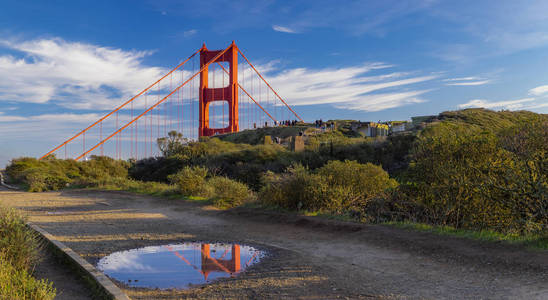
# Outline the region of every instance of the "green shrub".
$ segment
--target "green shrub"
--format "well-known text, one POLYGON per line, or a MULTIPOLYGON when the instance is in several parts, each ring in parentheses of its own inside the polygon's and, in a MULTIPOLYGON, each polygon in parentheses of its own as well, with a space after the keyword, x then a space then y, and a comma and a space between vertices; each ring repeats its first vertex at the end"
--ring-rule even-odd
POLYGON ((280 206, 289 209, 299 209, 330 212, 340 214, 355 210, 363 210, 370 200, 375 197, 379 197, 387 190, 397 186, 396 181, 389 178, 388 174, 378 166, 371 164, 362 164, 352 161, 331 161, 315 172, 311 172, 300 164, 288 169, 285 174, 277 175, 269 172, 264 178, 265 184, 259 195, 264 204, 280 206))
POLYGON ((38 260, 38 236, 32 231, 27 228, 23 217, 14 209, 0 206, 0 252, 4 253, 3 259, 6 260, 17 269, 30 269, 33 264, 38 260))
POLYGON ((56 291, 52 283, 44 279, 38 280, 32 277, 26 269, 20 269, 13 266, 10 262, 10 257, 11 255, 0 252, 0 299, 18 299, 41 300, 45 300, 54 299, 56 295, 56 291))
POLYGON ((208 184, 213 188, 214 192, 213 201, 215 206, 222 208, 228 208, 235 207, 241 205, 252 197, 252 193, 246 185, 237 181, 224 177, 213 177, 208 180, 208 184))
POLYGON ((474 123, 463 123, 460 119, 444 121, 428 127, 420 134, 412 153, 413 161, 407 174, 408 182, 402 190, 406 197, 418 203, 422 208, 415 216, 419 221, 439 225, 448 225, 455 228, 488 229, 500 232, 510 232, 529 233, 542 232, 548 229, 548 182, 547 178, 548 168, 548 130, 548 123, 546 118, 539 115, 523 123, 518 122, 513 126, 502 129, 508 122, 509 117, 502 118, 495 114, 488 114, 488 121, 492 123, 494 128, 486 129, 478 124, 481 119, 475 115, 479 112, 474 111, 471 117, 474 123))
POLYGON ((168 177, 171 183, 176 185, 180 193, 185 196, 201 196, 205 197, 209 196, 210 190, 207 185, 206 179, 208 172, 206 168, 200 167, 184 167, 182 170, 175 174, 168 177))
POLYGON ((112 158, 104 156, 91 156, 89 160, 78 163, 80 170, 80 176, 86 181, 91 183, 100 184, 107 181, 111 178, 127 178, 128 174, 128 169, 131 165, 126 161, 120 160, 116 160, 112 158))
POLYGON ((320 177, 315 174, 311 174, 308 169, 298 164, 289 168, 285 174, 276 174, 269 171, 263 178, 265 185, 260 191, 259 198, 264 204, 277 206, 291 210, 310 209, 321 206, 315 204, 326 202, 322 200, 325 193, 325 187, 320 177))
POLYGON ((163 157, 150 157, 136 161, 128 170, 130 178, 141 181, 153 181, 167 183, 169 183, 168 176, 175 174, 185 166, 190 165, 183 157, 176 155, 177 156, 163 157))
POLYGON ((37 235, 26 226, 24 219, 15 209, 0 206, 0 299, 54 299, 56 292, 51 283, 46 280, 37 280, 32 277, 30 273, 38 259, 39 244, 37 235))
POLYGON ((111 158, 102 156, 91 156, 90 160, 81 162, 69 159, 65 160, 57 159, 50 157, 42 160, 38 160, 34 158, 22 158, 14 159, 6 169, 9 176, 16 182, 25 184, 30 192, 37 192, 53 190, 59 190, 71 186, 90 187, 103 185, 113 178, 127 178, 129 163, 121 160, 115 160, 111 158))
POLYGON ((388 173, 379 166, 374 165, 370 163, 362 164, 355 161, 331 161, 317 170, 318 175, 324 180, 329 187, 329 203, 322 205, 333 211, 361 210, 371 198, 379 196, 388 189, 397 187, 397 182, 389 177, 388 173))
POLYGON ((49 190, 57 190, 65 187, 72 180, 69 176, 76 174, 75 177, 79 174, 78 169, 71 161, 59 160, 49 158, 44 160, 38 160, 34 158, 21 158, 12 160, 11 164, 7 166, 6 170, 11 179, 16 182, 25 184, 28 188, 29 191, 35 191, 37 192, 49 190))

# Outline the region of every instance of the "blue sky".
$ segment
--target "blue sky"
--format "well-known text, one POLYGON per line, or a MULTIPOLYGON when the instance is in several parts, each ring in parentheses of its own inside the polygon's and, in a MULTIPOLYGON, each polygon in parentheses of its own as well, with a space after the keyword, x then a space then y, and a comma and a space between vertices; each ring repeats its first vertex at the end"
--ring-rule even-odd
POLYGON ((523 109, 544 113, 548 110, 548 1, 400 1, 176 1, 8 1, 0 3, 0 165, 4 165, 10 158, 24 155, 37 156, 68 137, 130 97, 205 43, 211 49, 224 49, 233 39, 255 64, 259 65, 276 90, 307 120, 338 118, 368 120, 394 120, 468 107, 485 107, 493 109, 523 109))

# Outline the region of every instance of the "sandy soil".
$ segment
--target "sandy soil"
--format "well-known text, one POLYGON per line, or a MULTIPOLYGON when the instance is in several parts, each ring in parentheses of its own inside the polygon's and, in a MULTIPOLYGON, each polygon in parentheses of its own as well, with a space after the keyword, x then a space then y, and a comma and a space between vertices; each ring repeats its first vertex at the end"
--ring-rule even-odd
POLYGON ((548 251, 535 251, 500 243, 489 243, 404 230, 385 226, 376 226, 330 221, 243 209, 220 211, 211 207, 182 201, 162 199, 119 192, 108 192, 84 190, 42 193, 28 193, 9 191, 0 191, 0 202, 27 211, 31 220, 54 235, 94 265, 102 257, 116 251, 146 246, 187 241, 236 241, 270 250, 270 257, 237 278, 221 280, 213 284, 188 290, 159 291, 129 289, 119 284, 133 299, 150 298, 289 298, 316 299, 350 298, 417 299, 548 299, 548 251))

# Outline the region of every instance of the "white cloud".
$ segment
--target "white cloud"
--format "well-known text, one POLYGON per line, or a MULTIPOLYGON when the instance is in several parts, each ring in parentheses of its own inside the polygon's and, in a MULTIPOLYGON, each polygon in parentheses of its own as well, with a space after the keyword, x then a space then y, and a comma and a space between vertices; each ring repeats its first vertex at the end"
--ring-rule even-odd
POLYGON ((529 108, 531 102, 535 101, 535 98, 525 98, 521 99, 504 101, 492 101, 481 99, 475 99, 463 104, 459 104, 459 108, 487 108, 492 109, 496 108, 501 109, 516 110, 529 108))
POLYGON ((442 81, 449 81, 447 82, 456 81, 468 81, 481 80, 484 78, 472 76, 471 77, 467 77, 451 78, 445 79, 442 81))
POLYGON ((95 121, 101 117, 101 114, 92 113, 84 114, 64 113, 59 114, 45 114, 28 117, 29 120, 36 121, 57 121, 61 120, 66 122, 87 123, 95 121))
POLYGON ((339 104, 335 104, 337 108, 349 109, 374 112, 402 106, 412 104, 422 103, 426 101, 418 97, 420 95, 429 91, 430 90, 419 90, 419 91, 392 93, 387 93, 368 95, 362 96, 353 101, 339 104))
POLYGON ((27 120, 27 118, 20 116, 7 116, 2 112, 0 112, 0 122, 12 122, 23 121, 27 120))
POLYGON ((542 85, 544 86, 539 86, 529 90, 529 94, 532 95, 538 96, 542 95, 546 93, 548 93, 548 85, 542 85))
POLYGON ((492 82, 489 80, 482 80, 478 81, 476 81, 460 82, 448 83, 445 85, 452 86, 473 86, 482 85, 492 82))
POLYGON ((277 25, 273 25, 272 28, 274 30, 279 32, 290 33, 297 33, 296 31, 288 27, 281 26, 277 25))
POLYGON ((391 66, 380 63, 372 63, 359 66, 335 69, 323 69, 317 70, 304 68, 290 69, 274 75, 267 76, 267 81, 279 92, 290 105, 299 105, 336 104, 337 108, 367 111, 377 111, 413 103, 424 102, 415 97, 426 92, 422 90, 412 90, 403 92, 393 91, 373 95, 371 93, 390 88, 398 88, 431 80, 438 76, 433 75, 408 77, 408 73, 392 73, 381 75, 364 76, 369 71, 388 68, 391 66), (366 105, 375 98, 376 105, 372 106, 366 105))
POLYGON ((491 80, 479 77, 463 77, 459 78, 449 78, 442 81, 447 82, 445 85, 450 86, 474 86, 483 85, 491 82, 491 80))
POLYGON ((537 103, 527 108, 530 109, 536 109, 548 107, 548 102, 543 102, 545 103, 537 103))
POLYGON ((187 38, 193 36, 197 33, 197 30, 195 29, 190 29, 192 30, 188 30, 183 32, 183 36, 187 38))
POLYGON ((144 66, 142 62, 143 58, 152 52, 146 51, 127 51, 89 44, 70 42, 55 38, 49 39, 32 40, 23 42, 0 41, 0 45, 24 54, 24 58, 19 58, 9 55, 0 56, 0 101, 40 103, 46 103, 56 99, 63 106, 95 109, 100 108, 110 108, 121 102, 121 98, 126 98, 130 97, 167 71, 161 68, 144 66))

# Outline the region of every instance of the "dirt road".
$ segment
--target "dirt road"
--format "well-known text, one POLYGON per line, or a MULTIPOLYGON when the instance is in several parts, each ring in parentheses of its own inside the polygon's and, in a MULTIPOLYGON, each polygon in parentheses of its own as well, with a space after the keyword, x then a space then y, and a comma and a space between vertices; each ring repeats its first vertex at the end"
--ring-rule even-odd
POLYGON ((219 281, 213 284, 189 290, 173 291, 146 291, 123 288, 133 298, 291 298, 316 299, 350 298, 419 299, 548 299, 548 251, 534 251, 511 245, 480 242, 416 232, 383 226, 360 225, 292 216, 241 209, 222 212, 211 207, 182 201, 162 199, 119 192, 107 192, 84 190, 46 193, 0 192, 0 202, 28 211, 30 220, 47 230, 94 265, 102 257, 116 251, 151 245, 159 245, 184 241, 236 241, 270 250, 271 256, 239 277, 219 281))

